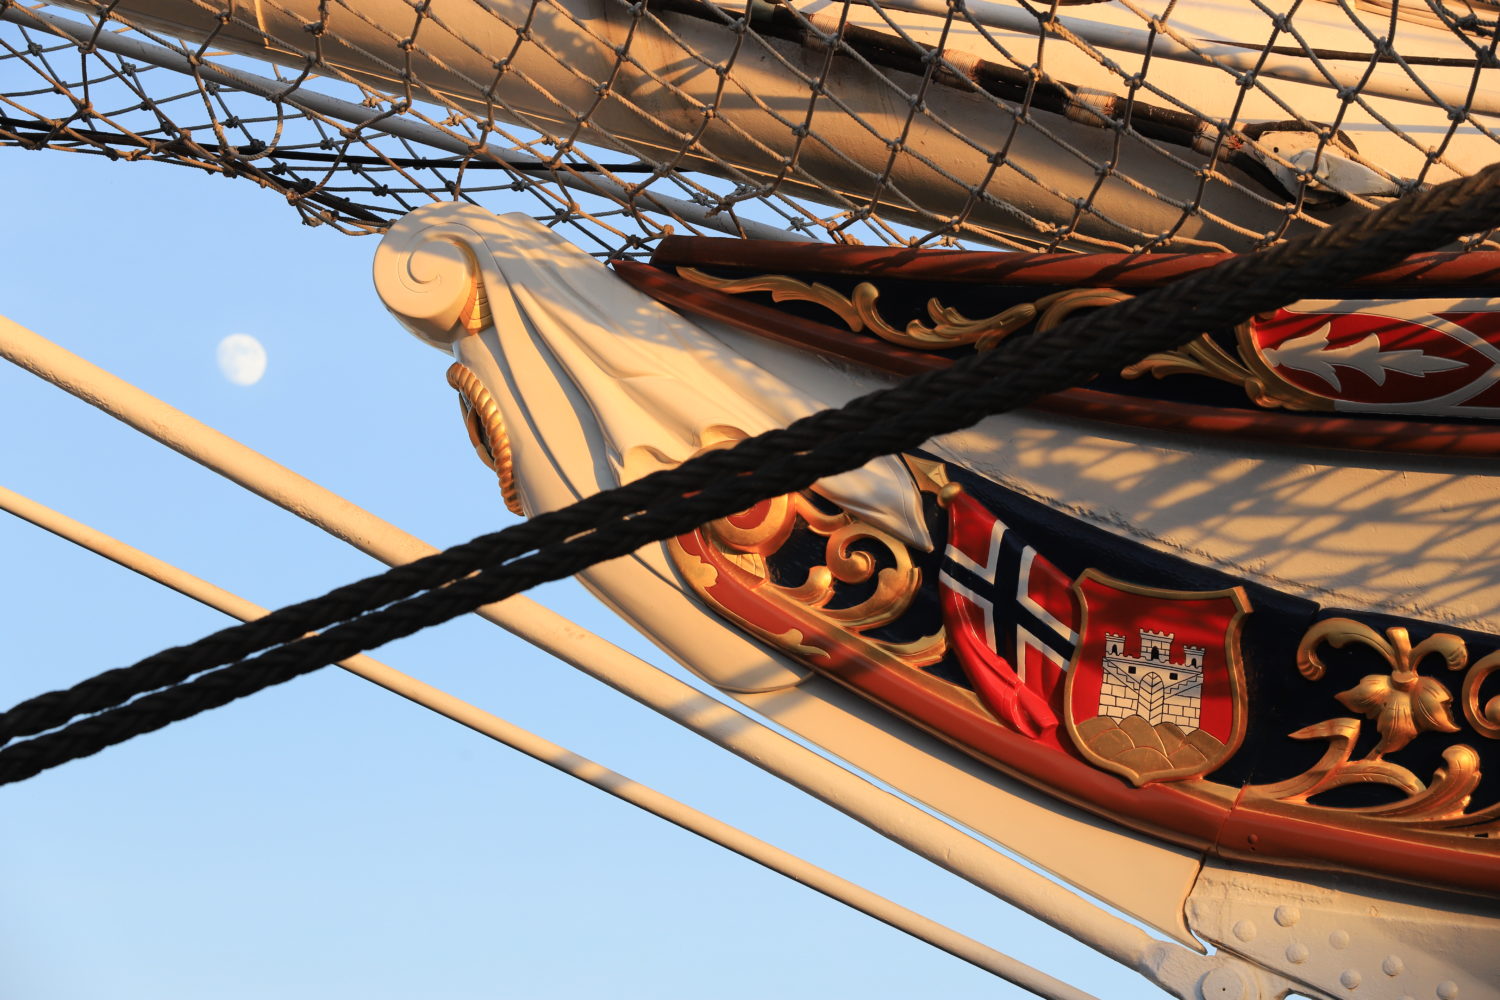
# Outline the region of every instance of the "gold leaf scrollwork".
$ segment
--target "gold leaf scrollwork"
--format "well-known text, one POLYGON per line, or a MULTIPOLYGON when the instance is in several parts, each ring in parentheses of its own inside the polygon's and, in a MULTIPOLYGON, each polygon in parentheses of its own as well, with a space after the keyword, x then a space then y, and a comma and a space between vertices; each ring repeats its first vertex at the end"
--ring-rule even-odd
POLYGON ((947 649, 944 630, 902 644, 864 634, 894 622, 908 611, 923 579, 906 546, 897 539, 841 511, 829 512, 805 494, 792 494, 761 502, 748 510, 707 524, 693 534, 706 549, 695 556, 677 539, 668 548, 687 581, 703 600, 785 651, 817 660, 823 649, 854 644, 873 657, 913 669, 939 662, 947 649), (777 581, 770 560, 783 549, 800 525, 823 539, 822 558, 808 569, 804 580, 786 583, 777 581), (728 609, 721 591, 726 573, 735 576, 728 585, 755 596, 755 604, 778 619, 797 621, 797 630, 774 629, 728 609), (851 587, 867 587, 874 585, 860 600, 841 605, 840 598, 851 587))
POLYGON ((1039 314, 1034 332, 1042 333, 1052 329, 1073 313, 1084 309, 1101 308, 1129 300, 1132 296, 1126 292, 1105 288, 1081 288, 1054 293, 1037 300, 1035 304, 1039 314))
POLYGON ((1362 809, 1363 814, 1374 817, 1391 819, 1448 820, 1462 817, 1481 776, 1479 754, 1472 748, 1462 743, 1444 748, 1443 755, 1446 766, 1435 769, 1431 784, 1405 800, 1362 809))
POLYGON ((726 294, 769 292, 775 302, 794 301, 816 304, 832 311, 854 332, 868 332, 884 340, 901 346, 929 350, 954 348, 972 344, 982 350, 991 347, 1038 317, 1042 303, 1020 303, 989 317, 971 319, 933 297, 926 303, 931 326, 914 319, 902 329, 896 328, 883 316, 878 306, 880 290, 871 282, 859 282, 847 296, 822 283, 809 283, 786 275, 765 275, 742 278, 720 278, 690 267, 679 267, 676 272, 685 279, 726 294))
POLYGON ((496 473, 504 502, 508 510, 520 516, 525 514, 517 487, 510 444, 498 404, 477 376, 461 363, 456 362, 447 370, 447 381, 459 394, 461 412, 466 430, 480 460, 496 473))
POLYGON ((1453 699, 1446 686, 1417 672, 1422 662, 1435 655, 1450 672, 1468 669, 1460 698, 1465 716, 1482 736, 1500 738, 1500 703, 1495 697, 1481 710, 1479 688, 1500 666, 1500 652, 1492 653, 1470 667, 1465 641, 1452 633, 1434 633, 1413 646, 1406 627, 1389 627, 1383 636, 1370 627, 1348 618, 1329 618, 1310 626, 1298 647, 1296 665, 1302 676, 1313 682, 1324 678, 1327 668, 1317 651, 1324 644, 1337 648, 1360 644, 1376 652, 1391 667, 1388 674, 1366 674, 1356 686, 1334 696, 1347 707, 1374 721, 1381 738, 1361 760, 1350 759, 1365 722, 1357 718, 1333 718, 1288 734, 1296 740, 1328 740, 1324 756, 1303 774, 1281 782, 1247 787, 1249 797, 1305 804, 1313 796, 1348 784, 1384 784, 1405 793, 1399 799, 1376 806, 1339 808, 1338 812, 1412 826, 1449 830, 1463 836, 1489 835, 1500 823, 1500 805, 1471 813, 1465 812, 1481 777, 1480 754, 1467 744, 1452 744, 1443 750, 1444 765, 1436 769, 1429 784, 1408 769, 1386 759, 1424 732, 1459 732, 1449 709, 1453 699))
POLYGON ((1344 785, 1374 783, 1392 786, 1412 795, 1421 793, 1426 785, 1410 770, 1388 761, 1367 759, 1355 761, 1350 759, 1362 726, 1361 719, 1335 718, 1292 732, 1291 738, 1301 740, 1323 739, 1329 741, 1323 757, 1304 773, 1282 782, 1251 786, 1257 797, 1302 802, 1316 795, 1344 785))
POLYGON ((1153 353, 1122 370, 1122 377, 1134 379, 1150 374, 1158 379, 1177 374, 1196 374, 1243 386, 1253 401, 1261 405, 1275 405, 1265 394, 1264 386, 1240 361, 1207 336, 1201 336, 1182 347, 1164 352, 1153 353))
MULTIPOLYGON (((831 310, 853 333, 866 332, 899 346, 927 350, 940 350, 972 345, 979 351, 991 349, 1013 333, 1033 324, 1035 333, 1046 332, 1077 310, 1106 307, 1131 298, 1131 294, 1111 288, 1080 288, 1054 293, 975 320, 932 297, 926 305, 930 325, 914 318, 903 328, 894 327, 879 310, 880 289, 870 281, 860 282, 846 295, 823 283, 805 281, 783 274, 732 278, 713 276, 693 267, 677 267, 677 275, 696 284, 727 294, 770 293, 774 302, 807 302, 831 310)), ((1155 353, 1121 370, 1126 379, 1192 374, 1239 386, 1255 406, 1296 410, 1329 410, 1332 402, 1281 379, 1252 349, 1249 323, 1236 327, 1237 353, 1231 353, 1206 334, 1178 349, 1155 353)))
POLYGON ((1266 408, 1282 408, 1292 410, 1325 410, 1330 408, 1330 402, 1283 381, 1257 361, 1250 361, 1244 346, 1248 337, 1248 324, 1243 324, 1236 330, 1240 356, 1232 354, 1207 335, 1203 335, 1180 348, 1152 354, 1122 370, 1122 377, 1133 379, 1149 375, 1160 379, 1172 375, 1189 374, 1202 376, 1239 386, 1254 405, 1266 408))
POLYGON ((1492 697, 1481 706, 1481 687, 1490 676, 1500 670, 1500 651, 1495 651, 1477 661, 1465 676, 1460 696, 1464 714, 1470 725, 1482 735, 1491 739, 1500 739, 1500 695, 1492 697))
POLYGON ((1376 806, 1341 808, 1340 812, 1378 820, 1399 821, 1411 825, 1452 825, 1453 819, 1471 821, 1484 818, 1477 814, 1465 818, 1464 811, 1480 779, 1479 756, 1472 748, 1461 744, 1446 748, 1443 755, 1446 766, 1437 768, 1430 785, 1424 784, 1413 772, 1395 763, 1377 758, 1349 759, 1362 726, 1359 719, 1343 718, 1329 720, 1289 734, 1301 740, 1326 739, 1329 745, 1319 762, 1303 774, 1283 782, 1247 788, 1250 797, 1305 804, 1310 797, 1347 785, 1384 784, 1406 794, 1396 801, 1376 806))

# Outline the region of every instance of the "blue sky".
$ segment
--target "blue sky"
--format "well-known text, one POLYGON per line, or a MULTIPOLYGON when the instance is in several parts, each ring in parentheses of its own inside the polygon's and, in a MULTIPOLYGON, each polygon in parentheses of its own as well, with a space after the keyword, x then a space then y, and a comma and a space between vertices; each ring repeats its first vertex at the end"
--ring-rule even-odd
MULTIPOLYGON (((1003 997, 1022 994, 990 976, 331 667, 0 791, 0 999, 312 998, 851 997, 1003 997)), ((513 521, 464 436, 442 355, 409 337, 383 312, 368 277, 376 240, 305 227, 278 197, 243 181, 67 154, 0 149, 7 208, 1 219, 0 312, 441 547, 513 521), (215 346, 230 333, 251 333, 267 346, 269 369, 255 386, 232 385, 215 367, 215 346)), ((1108 998, 1161 996, 1137 978, 488 624, 464 619, 375 651, 374 656, 1108 998)), ((374 562, 29 375, 0 365, 0 482, 268 607, 300 600, 377 570, 374 562)), ((0 513, 0 702, 5 706, 223 627, 224 617, 0 513)), ((656 663, 661 656, 570 582, 532 595, 656 663)))

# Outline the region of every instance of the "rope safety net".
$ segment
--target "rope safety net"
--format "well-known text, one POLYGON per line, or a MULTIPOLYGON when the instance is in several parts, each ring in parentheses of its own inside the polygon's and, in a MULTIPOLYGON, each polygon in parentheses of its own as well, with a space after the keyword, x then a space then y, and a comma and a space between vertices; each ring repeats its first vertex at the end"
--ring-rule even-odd
POLYGON ((0 1, 0 144, 168 163, 249 180, 285 198, 305 222, 370 234, 421 203, 455 199, 530 213, 599 257, 639 256, 667 231, 919 246, 960 245, 1095 251, 1252 249, 1315 230, 1500 159, 1500 88, 1494 87, 1500 4, 1490 0, 786 0, 69 0, 64 4, 0 1))

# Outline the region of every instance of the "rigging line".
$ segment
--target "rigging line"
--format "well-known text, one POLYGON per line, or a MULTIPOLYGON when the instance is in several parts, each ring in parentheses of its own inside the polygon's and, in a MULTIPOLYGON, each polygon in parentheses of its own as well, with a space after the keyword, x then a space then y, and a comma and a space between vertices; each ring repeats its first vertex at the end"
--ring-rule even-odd
MULTIPOLYGON (((194 158, 197 150, 220 156, 235 158, 236 167, 243 167, 243 160, 264 158, 279 161, 289 160, 374 167, 441 168, 461 167, 467 170, 508 170, 520 172, 555 172, 559 165, 538 159, 491 159, 476 151, 443 158, 432 158, 321 152, 297 149, 282 149, 259 141, 243 146, 226 146, 216 143, 194 142, 191 146, 180 139, 152 139, 58 123, 45 126, 0 114, 0 127, 16 135, 16 144, 25 146, 29 140, 58 146, 58 139, 77 137, 80 141, 109 147, 124 146, 141 149, 151 156, 194 158), (21 133, 38 133, 30 139, 21 133)), ((574 172, 653 173, 657 168, 641 162, 595 164, 584 161, 567 160, 567 169, 574 172)), ((94 151, 74 146, 69 148, 82 152, 94 151)))
MULTIPOLYGON (((505 556, 506 548, 537 537, 552 544, 596 528, 587 537, 518 563, 521 574, 493 570, 414 599, 403 609, 416 617, 374 616, 272 651, 252 667, 221 671, 0 752, 7 779, 13 781, 251 692, 314 667, 331 647, 412 632, 428 623, 461 614, 474 592, 500 594, 548 575, 568 574, 576 565, 627 553, 646 540, 664 537, 865 462, 868 456, 913 447, 933 436, 1187 339, 1356 275, 1388 266, 1411 252, 1439 246, 1500 216, 1500 164, 1395 203, 1358 220, 1248 257, 1241 257, 1082 319, 1067 321, 1044 337, 1017 338, 938 373, 927 375, 741 443, 496 534, 484 541, 507 559, 531 550, 531 544, 505 556), (632 513, 650 505, 650 513, 607 520, 613 507, 632 513), (258 666, 277 666, 256 676, 258 666)), ((1138 929, 1111 923, 1075 896, 1067 903, 1090 913, 1081 924, 1059 913, 1055 896, 1037 907, 1044 920, 1063 920, 1075 937, 1147 975, 1171 975, 1183 950, 1152 941, 1138 929)), ((968 878, 972 859, 949 846, 936 854, 944 865, 968 878)), ((985 855, 984 868, 995 865, 996 854, 969 841, 985 855)))
MULTIPOLYGON (((1457 178, 1308 237, 1232 259, 1088 316, 1077 315, 1043 335, 1010 338, 997 347, 850 402, 661 471, 413 563, 280 610, 258 623, 226 630, 15 706, 0 716, 0 741, 61 726, 72 715, 104 709, 134 694, 157 690, 206 669, 281 643, 289 644, 256 662, 316 670, 316 651, 336 641, 326 636, 298 638, 337 621, 365 623, 338 631, 339 641, 369 641, 356 652, 438 622, 683 531, 894 452, 909 450, 934 437, 1122 367, 1156 351, 1172 349, 1207 329, 1229 328, 1251 314, 1272 310, 1500 221, 1500 163, 1465 178, 1457 178), (400 600, 377 619, 368 613, 400 600)), ((0 760, 60 763, 69 738, 53 733, 45 753, 35 746, 0 752, 0 760)), ((88 721, 93 746, 111 723, 88 721)), ((223 687, 222 676, 198 690, 223 687)), ((128 714, 145 719, 139 705, 128 714)))
MULTIPOLYGON (((1157 970, 1198 969, 1199 955, 1180 945, 1156 940, 1130 922, 1101 909, 1051 879, 980 842, 971 835, 734 708, 706 694, 522 595, 477 609, 476 613, 701 737, 785 781, 898 844, 1157 983, 1157 970)), ((432 546, 4 317, 0 317, 0 355, 239 485, 389 565, 407 564, 437 551, 432 546)), ((1006 843, 1022 853, 1043 854, 1054 846, 1042 818, 1050 813, 1026 798, 999 793, 989 779, 977 782, 965 770, 951 769, 944 776, 968 796, 1035 822, 1008 835, 1006 843)), ((968 806, 953 802, 944 810, 959 812, 968 806)), ((1175 932, 1183 941, 1190 940, 1185 929, 1175 932)))
MULTIPOLYGON (((495 157, 484 148, 425 123, 390 114, 372 125, 370 108, 236 69, 225 68, 203 58, 191 60, 183 52, 118 32, 96 32, 91 25, 24 8, 11 0, 0 0, 0 19, 69 39, 84 49, 97 48, 176 72, 191 75, 269 100, 285 103, 309 114, 376 129, 387 134, 461 156, 495 157)), ((729 217, 704 205, 613 181, 602 174, 579 178, 560 168, 550 177, 555 183, 646 212, 659 212, 697 226, 748 238, 801 241, 805 237, 762 223, 729 217)), ((518 164, 526 159, 513 153, 508 158, 518 164)), ((550 161, 537 157, 534 163, 546 166, 550 161)))
MULTIPOLYGON (((525 755, 735 853, 1047 1000, 1093 1000, 1097 998, 1022 962, 675 799, 553 743, 457 697, 360 653, 337 664, 341 668, 525 755)), ((268 610, 1 485, 0 508, 53 534, 203 604, 246 622, 264 616, 268 610)))

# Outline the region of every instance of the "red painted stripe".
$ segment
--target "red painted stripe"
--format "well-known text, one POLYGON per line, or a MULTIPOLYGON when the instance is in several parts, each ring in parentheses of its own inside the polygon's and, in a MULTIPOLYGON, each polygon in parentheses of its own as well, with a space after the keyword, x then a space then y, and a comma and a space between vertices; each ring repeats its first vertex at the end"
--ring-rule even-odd
MULTIPOLYGON (((1151 287, 1210 268, 1235 255, 1224 253, 1166 254, 1079 254, 841 246, 829 244, 673 236, 660 241, 653 254, 652 264, 742 268, 780 273, 826 274, 977 283, 1003 281, 1018 284, 1076 285, 1124 288, 1151 287)), ((1500 284, 1500 251, 1476 251, 1468 253, 1441 252, 1415 255, 1403 263, 1354 281, 1354 285, 1436 286, 1483 283, 1500 284)))

